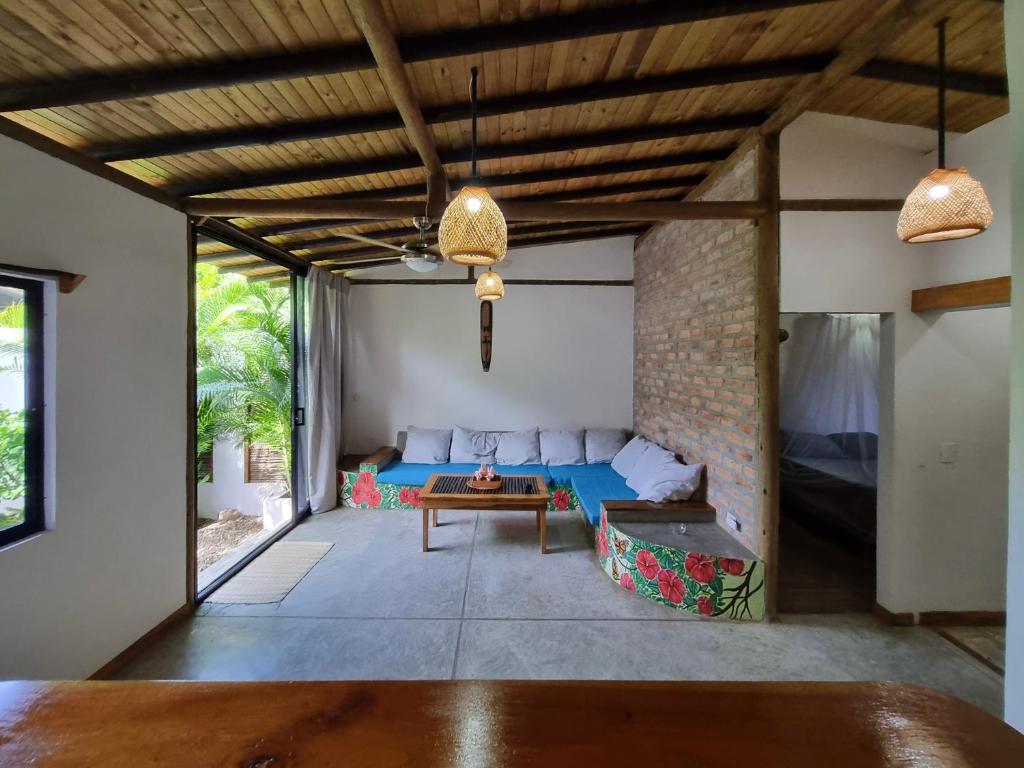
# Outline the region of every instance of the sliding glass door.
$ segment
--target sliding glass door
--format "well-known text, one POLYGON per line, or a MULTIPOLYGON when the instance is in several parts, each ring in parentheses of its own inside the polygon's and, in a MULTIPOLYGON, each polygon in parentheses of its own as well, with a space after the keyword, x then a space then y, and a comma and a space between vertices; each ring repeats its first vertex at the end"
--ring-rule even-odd
POLYGON ((302 277, 198 229, 196 236, 194 273, 195 403, 195 560, 197 596, 204 598, 294 525, 300 511, 306 508, 302 429, 304 421, 301 374, 304 369, 304 310, 302 277))

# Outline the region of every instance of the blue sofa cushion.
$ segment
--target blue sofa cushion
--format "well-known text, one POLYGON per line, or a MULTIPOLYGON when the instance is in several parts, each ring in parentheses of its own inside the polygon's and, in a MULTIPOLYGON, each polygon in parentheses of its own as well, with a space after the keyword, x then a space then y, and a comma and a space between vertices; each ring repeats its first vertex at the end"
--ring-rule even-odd
POLYGON ((638 494, 626 485, 625 479, 613 471, 614 477, 578 477, 573 479, 572 483, 588 520, 593 526, 599 526, 602 500, 634 500, 638 498, 638 494))
MULTIPOLYGON (((377 474, 377 482, 401 485, 423 486, 432 474, 472 474, 479 466, 478 464, 460 463, 430 464, 414 463, 399 461, 389 465, 377 474)), ((539 475, 545 478, 546 483, 550 481, 550 475, 546 466, 537 464, 510 466, 495 465, 495 470, 498 474, 519 475, 539 475)))
POLYGON ((420 486, 424 485, 432 474, 472 474, 480 465, 465 463, 429 464, 410 463, 399 461, 391 464, 385 469, 378 472, 377 482, 404 485, 420 486))
POLYGON ((553 483, 557 485, 571 485, 574 479, 592 478, 613 480, 617 479, 622 480, 621 476, 606 463, 599 463, 595 464, 571 465, 551 465, 547 467, 553 483))

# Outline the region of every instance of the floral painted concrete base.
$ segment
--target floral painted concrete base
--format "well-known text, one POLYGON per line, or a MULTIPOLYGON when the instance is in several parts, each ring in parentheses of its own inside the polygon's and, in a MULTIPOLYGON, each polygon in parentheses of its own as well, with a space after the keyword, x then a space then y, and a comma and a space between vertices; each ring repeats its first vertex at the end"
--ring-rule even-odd
POLYGON ((730 558, 653 543, 630 535, 608 523, 608 513, 602 508, 601 527, 595 533, 596 549, 602 568, 621 587, 655 602, 702 616, 734 619, 761 620, 764 616, 764 567, 761 561, 751 558, 730 558))
MULTIPOLYGON (((420 487, 378 482, 375 465, 361 465, 359 471, 338 471, 338 479, 342 506, 360 508, 387 509, 413 509, 420 508, 420 487)), ((580 506, 575 490, 568 486, 557 486, 549 484, 549 496, 548 511, 579 510, 580 506)))

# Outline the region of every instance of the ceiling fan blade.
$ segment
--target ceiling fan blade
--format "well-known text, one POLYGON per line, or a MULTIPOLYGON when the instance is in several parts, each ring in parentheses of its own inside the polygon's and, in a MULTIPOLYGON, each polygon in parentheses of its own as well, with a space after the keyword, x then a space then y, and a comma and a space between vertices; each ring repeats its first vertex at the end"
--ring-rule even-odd
POLYGON ((405 248, 380 241, 370 237, 354 233, 341 233, 341 236, 356 241, 403 253, 407 252, 405 248))

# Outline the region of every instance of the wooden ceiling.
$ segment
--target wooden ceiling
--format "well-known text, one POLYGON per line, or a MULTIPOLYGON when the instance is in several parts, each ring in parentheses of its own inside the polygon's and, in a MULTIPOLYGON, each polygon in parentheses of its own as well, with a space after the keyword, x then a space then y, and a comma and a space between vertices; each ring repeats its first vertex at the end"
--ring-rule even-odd
MULTIPOLYGON (((639 201, 680 199, 728 155, 748 130, 764 123, 797 84, 826 68, 864 21, 901 0, 645 0, 383 0, 384 11, 430 137, 453 188, 469 178, 468 71, 480 67, 480 173, 496 197, 550 200, 639 201)), ((338 0, 0 0, 0 109, 9 120, 176 197, 287 198, 340 197, 425 201, 424 166, 349 6, 338 0)), ((991 0, 936 0, 919 20, 853 76, 836 83, 814 110, 934 128, 936 68, 935 19, 948 15, 949 129, 969 131, 1007 112, 1002 4, 991 0)), ((396 244, 414 238, 410 221, 307 221, 247 218, 234 223, 301 257, 335 262, 380 256, 382 251, 339 237, 342 232, 375 233, 396 244)), ((639 231, 643 223, 524 223, 510 225, 510 243, 531 244, 639 231)), ((218 243, 207 243, 199 255, 255 278, 281 271, 218 243)))

